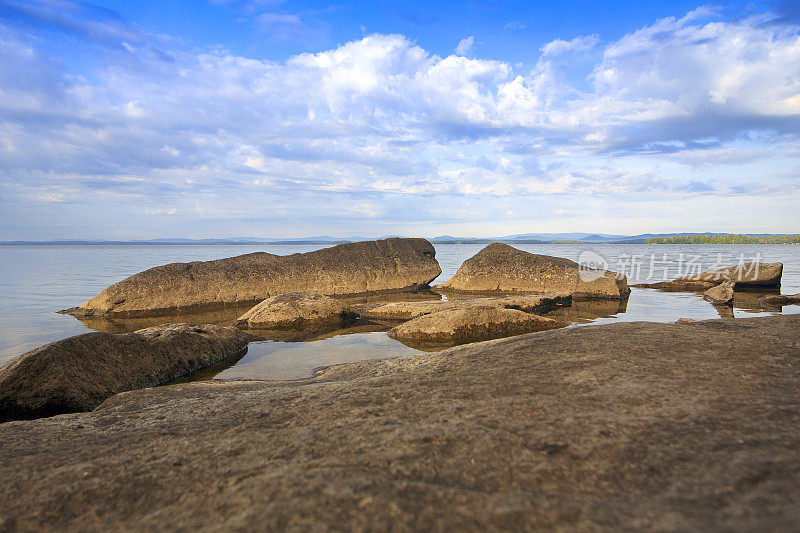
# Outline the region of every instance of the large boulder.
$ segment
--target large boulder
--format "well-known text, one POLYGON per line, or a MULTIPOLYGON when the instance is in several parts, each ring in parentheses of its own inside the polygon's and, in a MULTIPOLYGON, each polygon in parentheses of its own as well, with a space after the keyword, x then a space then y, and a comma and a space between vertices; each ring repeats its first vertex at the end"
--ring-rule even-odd
POLYGON ((235 326, 257 329, 286 328, 303 328, 328 324, 336 324, 353 315, 340 301, 330 297, 313 293, 293 292, 266 299, 245 313, 235 321, 235 326))
POLYGON ((64 311, 76 315, 97 315, 127 317, 161 316, 181 311, 192 311, 260 302, 267 298, 289 292, 309 292, 327 295, 356 294, 378 291, 409 290, 426 286, 441 273, 433 245, 423 239, 392 238, 383 240, 349 243, 307 253, 281 256, 260 252, 212 261, 171 264, 155 267, 127 278, 105 289, 79 307, 64 311))
POLYGON ((248 336, 236 328, 193 324, 174 324, 149 328, 126 334, 89 333, 68 338, 43 346, 16 358, 0 369, 0 422, 9 420, 36 418, 71 412, 89 411, 116 393, 163 384, 243 354, 248 344, 248 336))
POLYGON ((752 262, 721 269, 717 269, 678 278, 674 280, 655 283, 634 285, 637 287, 654 288, 666 291, 681 292, 696 292, 705 291, 716 286, 727 279, 735 282, 737 288, 759 288, 780 287, 783 267, 783 263, 770 263, 752 262))
POLYGON ((530 294, 511 295, 506 297, 490 297, 466 298, 432 301, 413 301, 391 302, 366 310, 362 314, 364 318, 375 320, 408 320, 421 316, 446 310, 463 309, 478 307, 494 307, 506 309, 515 309, 530 313, 543 311, 564 305, 570 305, 571 295, 564 293, 547 293, 538 295, 530 294))
POLYGON ((387 334, 391 337, 404 342, 423 344, 437 344, 442 343, 459 344, 499 338, 562 327, 565 325, 552 319, 523 312, 518 310, 493 307, 474 307, 470 308, 446 310, 417 317, 391 329, 387 334))
POLYGON ((734 290, 736 283, 729 279, 727 279, 716 286, 709 289, 703 293, 705 299, 716 305, 728 305, 732 303, 734 298, 734 290))
POLYGON ((505 244, 493 243, 462 264, 453 278, 439 286, 444 289, 477 292, 501 291, 506 292, 555 292, 568 293, 577 298, 617 299, 626 298, 630 293, 626 277, 609 271, 585 269, 570 259, 533 254, 519 250, 505 244))

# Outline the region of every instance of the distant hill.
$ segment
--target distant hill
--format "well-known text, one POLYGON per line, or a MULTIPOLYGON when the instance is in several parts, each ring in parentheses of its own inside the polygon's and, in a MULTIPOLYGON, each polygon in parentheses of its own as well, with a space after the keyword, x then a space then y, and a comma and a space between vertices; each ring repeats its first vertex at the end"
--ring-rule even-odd
MULTIPOLYGON (((751 234, 737 235, 717 232, 695 233, 648 233, 628 236, 596 233, 531 233, 489 238, 459 237, 445 235, 429 238, 431 242, 438 244, 488 244, 494 242, 503 242, 511 244, 630 244, 663 243, 685 244, 700 243, 789 242, 793 242, 793 235, 783 234, 751 234)), ((111 240, 61 240, 39 241, 10 241, 0 242, 0 246, 27 245, 263 245, 309 245, 336 244, 401 236, 393 235, 371 238, 359 236, 337 237, 324 235, 319 236, 292 238, 269 238, 247 237, 198 239, 178 238, 163 238, 144 240, 115 241, 111 240)))

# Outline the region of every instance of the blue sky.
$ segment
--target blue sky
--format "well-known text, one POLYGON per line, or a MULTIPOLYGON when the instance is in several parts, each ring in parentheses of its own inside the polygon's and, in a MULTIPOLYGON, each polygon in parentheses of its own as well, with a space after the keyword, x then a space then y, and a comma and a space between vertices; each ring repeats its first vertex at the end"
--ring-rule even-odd
POLYGON ((95 2, 0 0, 0 240, 77 238, 226 237, 294 237, 323 234, 380 236, 385 234, 493 236, 518 233, 582 231, 624 234, 679 231, 798 232, 800 193, 800 2, 727 3, 594 1, 532 2, 302 2, 262 0, 95 2))

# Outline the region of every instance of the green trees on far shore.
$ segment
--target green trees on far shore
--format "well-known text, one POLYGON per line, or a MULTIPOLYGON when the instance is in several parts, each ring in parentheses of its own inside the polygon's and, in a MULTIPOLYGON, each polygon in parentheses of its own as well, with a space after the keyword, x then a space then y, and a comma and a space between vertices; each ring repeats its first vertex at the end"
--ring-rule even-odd
POLYGON ((780 235, 754 236, 742 234, 726 234, 724 235, 695 235, 683 236, 663 237, 647 239, 644 244, 800 244, 800 235, 796 234, 792 235, 780 235))

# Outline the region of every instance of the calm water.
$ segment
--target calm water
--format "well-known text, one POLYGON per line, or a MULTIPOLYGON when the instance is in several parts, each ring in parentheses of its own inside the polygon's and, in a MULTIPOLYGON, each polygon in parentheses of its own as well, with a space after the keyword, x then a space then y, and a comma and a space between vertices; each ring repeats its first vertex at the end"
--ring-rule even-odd
MULTIPOLYGON (((47 343, 94 329, 120 331, 132 327, 80 322, 71 316, 55 314, 55 311, 77 305, 95 295, 107 286, 141 270, 171 262, 217 259, 257 251, 283 255, 314 250, 325 246, 34 246, 0 247, 0 365, 15 356, 47 343)), ((755 260, 784 263, 782 293, 800 293, 800 246, 770 245, 704 245, 682 246, 614 245, 517 245, 522 250, 579 260, 605 261, 609 269, 625 273, 631 282, 652 282, 670 279, 693 272, 755 260)), ((220 378, 290 379, 306 376, 315 367, 367 358, 409 354, 417 351, 389 338, 384 332, 355 327, 347 334, 303 342, 281 342, 267 341, 251 343, 247 354, 237 365, 218 374, 220 378)), ((607 302, 584 303, 555 314, 576 324, 641 320, 671 322, 679 318, 709 319, 720 317, 718 310, 692 293, 665 293, 654 290, 634 288, 626 307, 607 302)), ((478 252, 484 245, 436 245, 437 257, 443 271, 437 282, 449 279, 464 260, 478 252)), ((732 314, 738 317, 800 312, 800 306, 766 309, 760 306, 757 294, 739 293, 732 314)), ((215 317, 199 317, 213 323, 215 317)))

